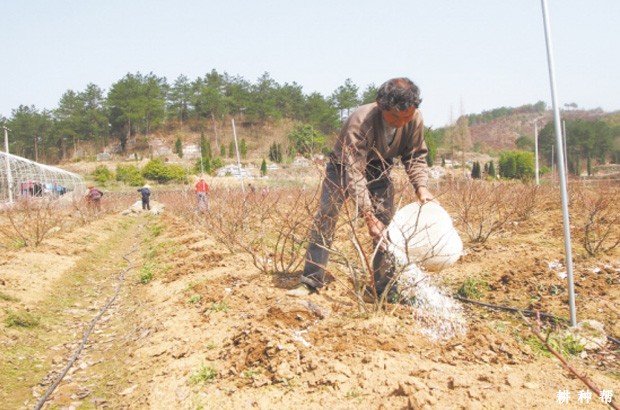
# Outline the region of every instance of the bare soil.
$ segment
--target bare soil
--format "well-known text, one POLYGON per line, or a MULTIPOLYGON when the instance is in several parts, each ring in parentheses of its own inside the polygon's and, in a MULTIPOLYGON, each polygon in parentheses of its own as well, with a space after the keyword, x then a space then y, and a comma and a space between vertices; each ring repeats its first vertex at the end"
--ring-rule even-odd
MULTIPOLYGON (((77 351, 91 323, 117 293, 116 297, 94 326, 74 364, 42 407, 48 409, 247 409, 422 409, 528 409, 607 408, 594 393, 589 403, 578 401, 579 392, 588 388, 539 345, 521 315, 464 303, 468 333, 448 340, 433 341, 420 333, 420 327, 407 305, 392 305, 372 314, 362 314, 348 287, 336 280, 323 292, 299 299, 286 296, 286 291, 298 284, 299 274, 264 274, 254 266, 249 254, 232 253, 211 235, 181 215, 166 210, 157 216, 147 212, 111 212, 99 216, 80 228, 59 232, 36 248, 1 248, 0 262, 0 409, 33 409, 77 351), (17 315, 38 320, 32 327, 7 324, 17 315), (561 389, 570 391, 569 404, 559 403, 556 396, 561 389)), ((560 224, 547 216, 517 224, 478 247, 466 246, 466 253, 457 264, 441 272, 436 278, 447 293, 454 294, 468 278, 481 281, 479 301, 568 317, 566 280, 561 278, 563 253, 560 224)), ((597 320, 604 324, 607 335, 620 336, 620 259, 617 253, 592 259, 577 253, 574 267, 579 320, 597 320)), ((598 386, 620 396, 620 371, 617 346, 609 342, 597 348, 566 357, 574 368, 598 386)))

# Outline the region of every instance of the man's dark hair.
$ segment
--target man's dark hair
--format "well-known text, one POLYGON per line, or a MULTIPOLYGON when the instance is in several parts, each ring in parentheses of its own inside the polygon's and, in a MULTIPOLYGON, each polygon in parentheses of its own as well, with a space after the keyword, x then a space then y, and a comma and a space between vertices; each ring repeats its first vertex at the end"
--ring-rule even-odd
POLYGON ((409 79, 405 77, 391 79, 382 84, 379 88, 376 101, 382 110, 389 110, 396 109, 400 111, 403 111, 413 106, 413 107, 418 108, 421 102, 420 91, 418 87, 409 79))

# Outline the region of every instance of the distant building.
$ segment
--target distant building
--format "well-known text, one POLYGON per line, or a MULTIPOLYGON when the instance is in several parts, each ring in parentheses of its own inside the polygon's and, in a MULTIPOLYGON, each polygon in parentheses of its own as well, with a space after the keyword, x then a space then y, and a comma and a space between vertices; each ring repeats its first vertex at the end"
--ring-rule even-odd
POLYGON ((303 157, 299 156, 297 156, 292 163, 293 166, 302 167, 307 167, 311 165, 311 161, 303 157))
POLYGON ((253 178, 252 174, 246 169, 237 165, 228 165, 219 169, 217 173, 217 177, 222 177, 233 176, 237 178, 253 178))
POLYGON ((188 145, 183 146, 183 155, 188 158, 199 158, 200 156, 200 147, 194 144, 190 144, 188 145))
POLYGON ((108 161, 112 159, 112 155, 106 152, 98 154, 97 153, 97 158, 96 156, 97 161, 108 161))
POLYGON ((442 167, 438 166, 434 166, 430 168, 429 167, 428 173, 430 178, 435 179, 439 179, 446 175, 446 170, 442 167))
POLYGON ((163 141, 159 139, 154 139, 151 143, 151 147, 154 154, 158 156, 163 156, 172 154, 172 152, 170 148, 165 145, 164 141, 163 141))

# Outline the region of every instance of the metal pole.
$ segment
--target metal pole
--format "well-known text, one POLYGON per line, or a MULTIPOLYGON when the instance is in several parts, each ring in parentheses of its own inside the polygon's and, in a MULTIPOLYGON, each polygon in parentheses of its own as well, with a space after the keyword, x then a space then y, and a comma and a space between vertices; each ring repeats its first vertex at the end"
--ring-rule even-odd
POLYGON ((243 177, 241 170, 240 154, 239 151, 237 138, 235 125, 234 118, 231 119, 232 123, 232 127, 235 144, 236 154, 238 167, 239 171, 239 175, 241 180, 241 184, 242 192, 244 199, 244 206, 245 204, 245 193, 243 177))
POLYGON ((538 133, 537 120, 535 120, 534 124, 534 128, 535 150, 535 182, 538 187, 539 184, 539 168, 538 147, 538 133))
POLYGON ((554 157, 555 159, 554 152, 554 145, 551 145, 551 172, 552 182, 555 183, 555 170, 554 157))
POLYGON ((566 165, 565 173, 566 175, 567 181, 569 176, 568 167, 569 169, 568 165, 567 144, 567 140, 566 129, 565 120, 562 120, 562 129, 563 145, 563 149, 564 161, 566 165))
POLYGON ((7 182, 8 193, 9 199, 9 204, 13 204, 13 183, 11 170, 9 156, 9 152, 8 133, 9 129, 4 125, 4 137, 6 157, 7 182))
POLYGON ((549 21, 546 0, 541 0, 547 53, 548 64, 552 98, 554 113, 554 121, 557 144, 560 149, 558 149, 558 163, 562 204, 565 246, 568 286, 568 295, 570 311, 570 320, 572 328, 577 325, 574 291, 574 284, 572 258, 570 228, 568 208, 568 198, 566 180, 564 157, 562 153, 563 142, 558 102, 557 101, 554 68, 551 36, 549 26, 549 21))

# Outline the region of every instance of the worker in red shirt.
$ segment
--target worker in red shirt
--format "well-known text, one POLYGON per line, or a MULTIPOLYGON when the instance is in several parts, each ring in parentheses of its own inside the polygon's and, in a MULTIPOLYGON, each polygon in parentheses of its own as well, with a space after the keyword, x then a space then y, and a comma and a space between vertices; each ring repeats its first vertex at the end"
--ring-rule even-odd
POLYGON ((203 209, 209 210, 209 203, 208 198, 209 186, 203 178, 202 178, 196 183, 195 187, 197 200, 197 207, 198 211, 203 211, 203 209))

